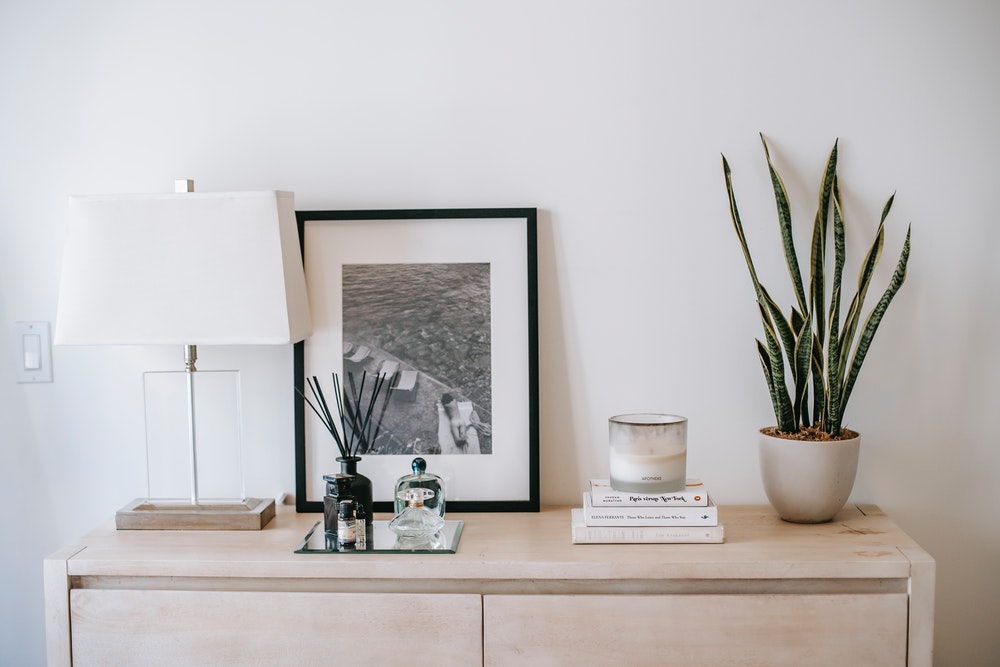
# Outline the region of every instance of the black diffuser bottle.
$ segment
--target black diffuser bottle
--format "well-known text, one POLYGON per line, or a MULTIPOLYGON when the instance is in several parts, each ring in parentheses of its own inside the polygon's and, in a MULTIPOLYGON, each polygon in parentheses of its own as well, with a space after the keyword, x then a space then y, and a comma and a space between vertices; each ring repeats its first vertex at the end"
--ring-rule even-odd
MULTIPOLYGON (((370 479, 357 471, 357 465, 361 460, 361 456, 351 456, 349 457, 337 457, 341 467, 340 473, 352 476, 350 487, 350 492, 356 503, 363 512, 367 520, 373 516, 373 486, 370 479)), ((329 494, 329 480, 327 484, 329 494)))

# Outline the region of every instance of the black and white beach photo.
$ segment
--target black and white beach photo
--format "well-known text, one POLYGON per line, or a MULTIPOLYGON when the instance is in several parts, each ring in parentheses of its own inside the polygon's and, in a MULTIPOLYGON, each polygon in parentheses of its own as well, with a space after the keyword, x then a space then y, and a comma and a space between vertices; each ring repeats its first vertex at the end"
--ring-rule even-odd
POLYGON ((351 374, 359 390, 363 373, 367 373, 366 390, 374 383, 376 374, 383 373, 392 384, 389 403, 381 423, 378 437, 365 455, 394 454, 432 454, 459 455, 492 454, 492 383, 490 263, 388 263, 384 264, 344 264, 342 270, 345 391, 351 391, 349 384, 351 374))

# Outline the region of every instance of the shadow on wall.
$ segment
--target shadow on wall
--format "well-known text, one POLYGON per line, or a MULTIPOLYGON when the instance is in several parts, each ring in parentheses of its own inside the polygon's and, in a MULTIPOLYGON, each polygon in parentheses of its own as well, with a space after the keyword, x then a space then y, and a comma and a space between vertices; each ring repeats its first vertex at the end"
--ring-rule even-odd
POLYGON ((582 368, 583 360, 568 358, 568 350, 580 348, 568 342, 574 339, 573 332, 566 329, 559 283, 559 267, 563 264, 557 254, 552 215, 550 211, 539 208, 537 220, 539 341, 540 493, 542 504, 574 502, 579 499, 580 483, 588 477, 585 472, 590 466, 580 459, 580 451, 575 445, 578 439, 574 431, 573 396, 570 390, 570 367, 582 368))

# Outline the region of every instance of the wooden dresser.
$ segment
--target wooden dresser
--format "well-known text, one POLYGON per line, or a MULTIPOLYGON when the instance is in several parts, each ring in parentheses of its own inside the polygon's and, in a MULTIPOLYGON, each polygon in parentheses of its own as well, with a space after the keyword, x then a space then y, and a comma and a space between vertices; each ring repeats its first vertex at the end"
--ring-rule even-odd
POLYGON ((573 545, 570 539, 570 508, 548 508, 539 513, 448 515, 466 521, 457 554, 294 554, 303 537, 321 516, 280 507, 276 519, 260 532, 116 531, 110 521, 44 561, 49 665, 210 665, 471 665, 811 665, 932 665, 935 561, 875 506, 848 506, 828 525, 795 525, 781 522, 768 506, 722 506, 718 512, 727 532, 725 545, 573 545))

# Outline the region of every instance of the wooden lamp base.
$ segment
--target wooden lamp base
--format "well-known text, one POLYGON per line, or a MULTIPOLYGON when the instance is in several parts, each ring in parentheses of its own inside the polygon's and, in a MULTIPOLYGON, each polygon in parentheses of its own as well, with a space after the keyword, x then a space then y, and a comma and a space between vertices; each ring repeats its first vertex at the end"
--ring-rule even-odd
POLYGON ((248 498, 241 502, 221 502, 193 504, 181 501, 159 501, 144 499, 136 499, 116 512, 116 528, 120 530, 260 530, 276 515, 275 499, 248 498))

